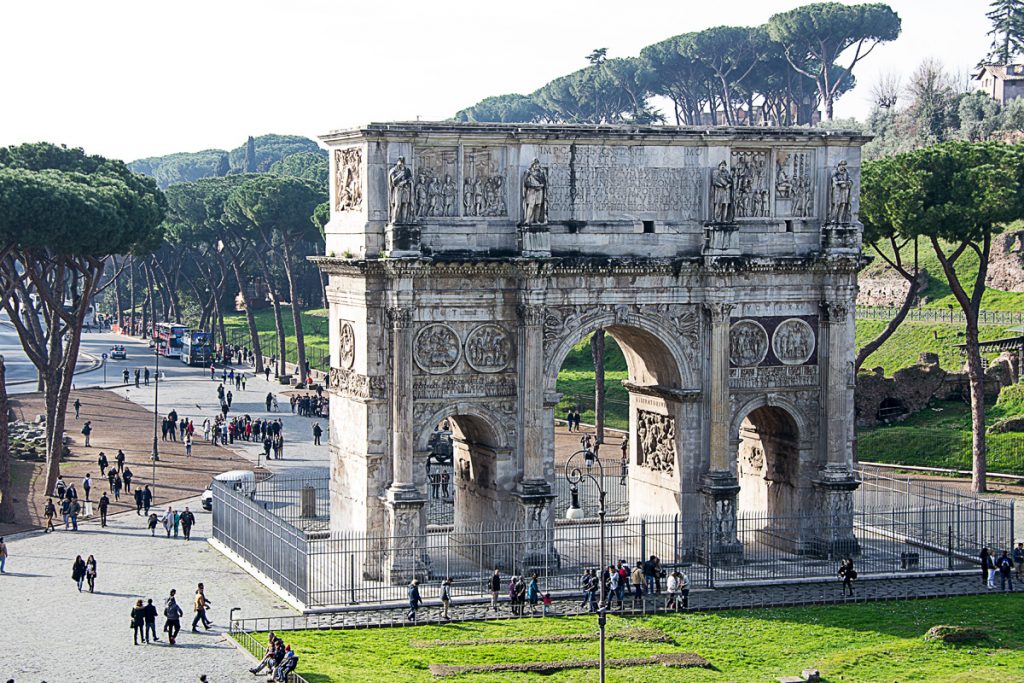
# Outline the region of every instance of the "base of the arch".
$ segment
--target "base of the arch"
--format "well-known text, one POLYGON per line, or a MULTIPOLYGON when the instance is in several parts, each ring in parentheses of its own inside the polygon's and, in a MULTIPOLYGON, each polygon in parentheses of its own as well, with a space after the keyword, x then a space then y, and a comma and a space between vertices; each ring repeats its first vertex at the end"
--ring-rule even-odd
POLYGON ((737 500, 740 489, 736 477, 730 472, 709 472, 700 490, 704 498, 701 525, 703 536, 701 540, 699 554, 703 562, 718 565, 733 565, 743 563, 743 546, 737 535, 737 500))
POLYGON ((425 580, 429 575, 430 561, 426 546, 426 532, 424 506, 427 501, 420 491, 412 486, 389 488, 386 498, 391 534, 389 554, 386 561, 387 581, 394 585, 409 583, 413 579, 425 580))
POLYGON ((519 574, 528 576, 534 572, 542 575, 546 569, 554 569, 560 567, 560 556, 554 544, 554 516, 553 502, 557 496, 552 490, 551 484, 544 480, 523 480, 514 494, 518 501, 519 507, 517 525, 521 528, 522 539, 515 569, 519 574))
POLYGON ((812 544, 813 555, 828 558, 859 556, 859 543, 854 532, 854 491, 861 485, 849 468, 841 465, 828 465, 820 470, 818 479, 814 481, 816 509, 816 523, 817 527, 812 544))

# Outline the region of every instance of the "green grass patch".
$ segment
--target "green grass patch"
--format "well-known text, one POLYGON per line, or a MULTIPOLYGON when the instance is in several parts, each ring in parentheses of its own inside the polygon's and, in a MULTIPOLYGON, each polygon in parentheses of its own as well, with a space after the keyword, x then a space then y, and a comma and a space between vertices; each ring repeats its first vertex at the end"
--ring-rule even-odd
MULTIPOLYGON (((592 334, 588 336, 573 347, 563 364, 557 380, 557 391, 564 394, 555 410, 556 418, 564 418, 569 408, 578 408, 583 423, 594 424, 594 400, 596 381, 590 342, 592 334)), ((625 359, 621 349, 613 338, 606 334, 605 341, 605 423, 609 428, 628 429, 628 393, 621 383, 628 375, 625 359)))
MULTIPOLYGON (((630 619, 610 616, 608 626, 612 633, 635 627, 659 629, 676 644, 609 640, 607 656, 612 659, 642 657, 662 653, 693 652, 707 659, 714 669, 673 670, 657 665, 611 669, 607 680, 620 683, 659 683, 673 681, 711 681, 764 682, 814 667, 829 681, 1019 681, 1024 670, 1024 632, 1011 616, 1024 609, 1024 595, 1017 593, 935 599, 920 601, 652 616, 630 619), (966 646, 925 639, 928 630, 937 625, 981 629, 985 637, 966 646)), ((313 683, 380 681, 422 682, 435 680, 428 668, 432 663, 458 666, 597 659, 598 645, 596 641, 536 643, 496 643, 470 647, 411 648, 411 640, 458 640, 593 633, 597 626, 592 616, 468 623, 374 630, 286 632, 282 636, 300 655, 299 672, 313 683)), ((448 679, 476 683, 545 681, 563 683, 593 679, 597 671, 571 670, 547 674, 502 672, 464 674, 448 679)))
MULTIPOLYGON (((857 436, 858 459, 862 461, 970 470, 972 461, 971 420, 969 405, 964 402, 936 402, 903 421, 892 425, 858 429, 857 436)), ((1024 475, 1024 433, 991 433, 986 435, 988 470, 995 472, 1024 475)), ((990 425, 997 420, 1020 414, 1020 390, 1012 386, 1013 397, 986 409, 986 424, 990 425)))
MULTIPOLYGON (((329 321, 327 309, 311 309, 300 313, 307 356, 312 356, 311 363, 321 356, 329 356, 329 344, 328 329, 329 321)), ((260 335, 260 342, 265 356, 276 355, 277 349, 274 317, 272 308, 258 310, 254 315, 257 329, 260 335)), ((286 354, 289 361, 295 362, 296 339, 290 306, 281 306, 285 338, 286 354)), ((242 338, 243 344, 248 338, 248 327, 245 314, 239 312, 225 316, 225 327, 230 339, 234 335, 242 338)))
MULTIPOLYGON (((941 367, 949 371, 959 371, 963 366, 965 360, 954 345, 964 343, 965 336, 963 323, 929 323, 904 321, 890 338, 864 362, 861 368, 865 370, 880 366, 884 368, 886 375, 890 375, 896 370, 915 364, 922 352, 938 353, 941 367)), ((886 321, 856 320, 856 347, 860 348, 873 339, 886 327, 886 321)), ((1013 336, 1008 330, 1012 326, 980 325, 979 330, 980 339, 984 341, 1013 336)), ((986 357, 993 358, 999 355, 994 352, 986 357)))

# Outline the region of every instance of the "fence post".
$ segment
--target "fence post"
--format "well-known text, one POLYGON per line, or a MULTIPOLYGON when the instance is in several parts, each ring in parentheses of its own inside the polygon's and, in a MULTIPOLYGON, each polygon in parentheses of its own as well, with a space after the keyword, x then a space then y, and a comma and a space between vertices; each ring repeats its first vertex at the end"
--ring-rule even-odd
POLYGON ((953 541, 953 536, 952 525, 949 525, 948 530, 948 568, 951 572, 954 568, 953 541))
POLYGON ((641 517, 640 522, 641 549, 640 558, 645 560, 648 556, 646 548, 646 519, 641 517))
POLYGON ((715 588, 714 579, 714 562, 712 548, 712 541, 713 529, 709 527, 707 531, 706 546, 706 554, 708 570, 709 588, 713 589, 715 588))

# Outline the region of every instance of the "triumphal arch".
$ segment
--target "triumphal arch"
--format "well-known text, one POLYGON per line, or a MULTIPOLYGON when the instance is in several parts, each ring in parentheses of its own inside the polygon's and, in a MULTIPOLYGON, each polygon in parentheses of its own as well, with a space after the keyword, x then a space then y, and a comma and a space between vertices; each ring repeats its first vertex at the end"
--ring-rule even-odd
POLYGON ((861 227, 857 220, 861 144, 867 140, 854 134, 816 129, 714 128, 431 123, 376 123, 322 136, 331 153, 331 219, 326 229, 326 256, 314 260, 330 277, 331 530, 390 536, 409 552, 392 553, 389 569, 397 580, 422 564, 428 439, 440 420, 450 420, 455 442, 456 527, 512 522, 537 533, 536 553, 552 552, 542 544, 552 521, 556 376, 571 347, 599 328, 617 339, 628 364, 630 515, 678 514, 709 533, 694 553, 712 553, 723 562, 743 561, 735 520, 744 510, 766 511, 766 530, 797 553, 853 552, 853 365, 856 274, 861 265, 861 227))

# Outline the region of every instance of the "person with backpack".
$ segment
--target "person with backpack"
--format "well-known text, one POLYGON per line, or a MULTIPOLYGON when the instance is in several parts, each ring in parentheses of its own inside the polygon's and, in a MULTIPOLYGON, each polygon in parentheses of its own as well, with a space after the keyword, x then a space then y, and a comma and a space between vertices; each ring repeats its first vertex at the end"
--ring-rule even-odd
POLYGON ((999 573, 1000 581, 1000 590, 1005 591, 1008 583, 1010 592, 1014 591, 1013 586, 1012 574, 1014 566, 1013 562, 1008 555, 1007 551, 1004 550, 1001 555, 996 561, 996 567, 999 573))
POLYGON ((630 582, 634 592, 634 601, 643 597, 644 576, 643 565, 643 560, 638 560, 630 575, 630 582))
POLYGON ((852 581, 857 578, 857 575, 852 558, 846 558, 841 564, 838 574, 842 581, 842 588, 844 593, 852 597, 854 593, 852 587, 852 581))
POLYGON ((448 576, 442 583, 441 589, 442 617, 444 619, 450 621, 449 611, 451 602, 451 591, 452 579, 448 576))
POLYGON ((84 435, 84 446, 88 448, 90 445, 90 437, 93 430, 91 426, 91 421, 87 421, 80 432, 84 435))
POLYGON ((418 585, 419 583, 417 579, 413 579, 410 584, 408 590, 409 611, 407 617, 408 621, 415 621, 417 610, 419 606, 423 602, 419 591, 418 585))
POLYGON ((182 610, 176 601, 176 591, 172 589, 169 596, 165 601, 164 613, 165 621, 164 630, 168 636, 169 645, 175 645, 177 636, 180 631, 180 618, 184 615, 182 610))
POLYGON ((63 501, 67 493, 67 485, 61 476, 59 476, 55 485, 55 492, 59 500, 63 501))

